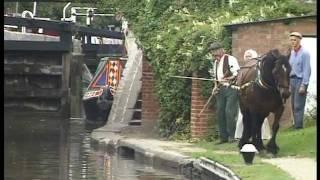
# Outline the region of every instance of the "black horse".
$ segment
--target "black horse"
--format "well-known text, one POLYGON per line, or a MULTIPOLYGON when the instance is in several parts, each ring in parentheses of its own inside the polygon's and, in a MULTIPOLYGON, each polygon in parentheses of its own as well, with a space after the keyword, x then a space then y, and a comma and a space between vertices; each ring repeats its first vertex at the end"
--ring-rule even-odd
POLYGON ((274 115, 274 121, 272 125, 272 136, 267 145, 267 151, 277 155, 279 148, 276 143, 276 137, 279 127, 279 122, 284 110, 284 104, 286 100, 290 95, 289 88, 289 74, 291 70, 291 67, 289 63, 289 56, 283 55, 276 49, 270 51, 263 56, 259 58, 249 61, 244 67, 240 69, 240 73, 237 82, 241 88, 239 92, 240 100, 240 107, 243 117, 243 133, 238 145, 240 149, 245 144, 250 143, 254 144, 259 151, 265 149, 261 136, 261 129, 264 119, 268 116, 271 111, 274 115), (255 64, 251 62, 255 60, 255 64))

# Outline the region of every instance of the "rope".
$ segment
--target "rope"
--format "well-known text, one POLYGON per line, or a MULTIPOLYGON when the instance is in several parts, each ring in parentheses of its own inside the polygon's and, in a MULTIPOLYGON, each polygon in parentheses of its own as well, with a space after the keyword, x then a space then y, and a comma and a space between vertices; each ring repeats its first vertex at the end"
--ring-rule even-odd
POLYGON ((211 79, 203 78, 193 77, 183 76, 171 75, 173 76, 168 76, 171 77, 175 78, 190 79, 201 80, 210 81, 214 81, 222 83, 225 83, 229 81, 227 80, 221 80, 211 79))
POLYGON ((178 76, 174 75, 176 76, 169 76, 172 77, 178 78, 189 79, 195 79, 199 80, 212 81, 216 81, 213 79, 202 78, 194 77, 182 76, 178 76))
MULTIPOLYGON (((255 81, 251 81, 249 82, 248 82, 242 85, 243 86, 230 85, 226 85, 222 84, 222 86, 230 87, 239 91, 240 90, 245 88, 255 81)), ((215 91, 213 90, 211 95, 202 109, 198 115, 198 119, 200 116, 207 107, 213 96, 213 95, 217 95, 213 92, 215 91)))
POLYGON ((207 107, 213 96, 214 95, 215 95, 214 91, 213 90, 211 95, 202 109, 198 115, 198 119, 200 117, 203 112, 207 107))
MULTIPOLYGON (((260 64, 262 60, 263 57, 265 57, 265 55, 263 55, 256 58, 253 58, 259 62, 249 66, 242 66, 239 68, 250 68, 259 66, 258 67, 258 76, 255 81, 251 81, 244 84, 240 86, 235 85, 231 85, 225 81, 220 81, 212 79, 198 78, 191 77, 179 76, 170 76, 172 77, 183 78, 192 79, 207 80, 220 82, 224 82, 226 83, 221 83, 221 86, 229 87, 233 89, 235 89, 239 91, 247 87, 253 83, 256 82, 259 84, 260 83, 264 88, 262 81, 261 83, 260 70, 260 64)), ((213 96, 213 95, 217 95, 214 92, 213 90, 211 95, 202 109, 198 115, 198 119, 200 116, 207 107, 213 96)))

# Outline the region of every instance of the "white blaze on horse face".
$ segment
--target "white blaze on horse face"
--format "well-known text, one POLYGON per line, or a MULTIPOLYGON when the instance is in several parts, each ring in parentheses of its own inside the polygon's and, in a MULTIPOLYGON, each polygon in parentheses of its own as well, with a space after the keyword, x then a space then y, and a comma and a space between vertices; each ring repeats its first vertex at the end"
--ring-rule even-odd
MULTIPOLYGON (((288 87, 285 80, 282 85, 280 84, 278 84, 278 89, 280 92, 283 102, 284 105, 286 101, 286 100, 290 95, 290 89, 288 84, 288 87)), ((289 72, 288 73, 289 69, 284 65, 282 65, 282 69, 284 70, 285 74, 288 74, 289 72)))
POLYGON ((283 70, 286 72, 287 72, 287 67, 286 69, 285 65, 282 65, 283 70))

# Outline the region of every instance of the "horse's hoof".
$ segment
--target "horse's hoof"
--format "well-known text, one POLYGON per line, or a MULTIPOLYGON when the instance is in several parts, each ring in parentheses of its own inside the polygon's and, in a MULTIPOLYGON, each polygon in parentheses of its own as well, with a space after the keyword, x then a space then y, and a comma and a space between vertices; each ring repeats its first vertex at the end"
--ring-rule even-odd
POLYGON ((266 152, 264 156, 264 158, 269 158, 267 159, 276 158, 276 155, 271 153, 266 152))
POLYGON ((279 149, 279 147, 275 144, 268 144, 267 147, 267 152, 269 152, 275 155, 276 154, 278 153, 279 149))
POLYGON ((259 152, 258 150, 258 155, 261 157, 265 157, 267 154, 266 150, 260 150, 259 152))
POLYGON ((266 149, 263 145, 256 145, 256 147, 258 151, 262 151, 266 149))
POLYGON ((268 151, 268 152, 273 154, 276 155, 278 153, 279 149, 280 148, 271 148, 266 150, 268 151))

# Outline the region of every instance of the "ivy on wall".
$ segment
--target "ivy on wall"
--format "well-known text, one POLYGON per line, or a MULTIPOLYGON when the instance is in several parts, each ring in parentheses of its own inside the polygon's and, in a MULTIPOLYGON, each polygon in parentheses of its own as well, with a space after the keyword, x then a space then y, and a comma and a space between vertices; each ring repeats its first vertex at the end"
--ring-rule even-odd
MULTIPOLYGON (((301 5, 301 2, 294 0, 253 0, 249 1, 243 0, 238 0, 231 4, 225 3, 228 1, 218 0, 134 0, 100 0, 100 7, 113 7, 129 21, 129 26, 136 36, 138 45, 144 50, 144 54, 151 63, 155 73, 157 95, 158 95, 161 107, 158 128, 161 135, 167 137, 177 134, 189 134, 190 118, 191 84, 191 80, 173 78, 169 76, 174 75, 191 76, 193 72, 198 72, 198 74, 205 78, 209 78, 208 68, 210 67, 210 57, 208 53, 208 44, 214 41, 218 41, 222 42, 227 50, 231 50, 231 32, 228 32, 223 26, 227 24, 239 23, 277 18, 310 14, 316 14, 316 10, 314 5, 306 4, 301 5)), ((212 88, 212 82, 203 81, 203 91, 205 96, 209 96, 212 88)))

